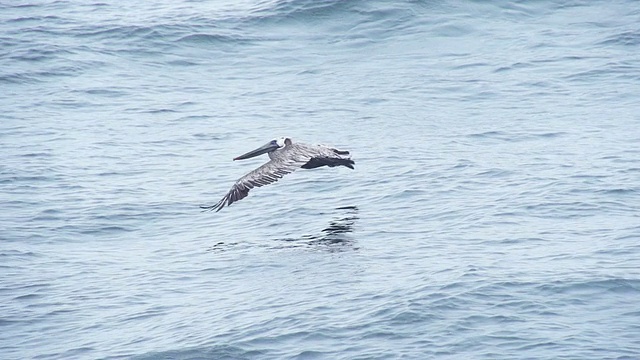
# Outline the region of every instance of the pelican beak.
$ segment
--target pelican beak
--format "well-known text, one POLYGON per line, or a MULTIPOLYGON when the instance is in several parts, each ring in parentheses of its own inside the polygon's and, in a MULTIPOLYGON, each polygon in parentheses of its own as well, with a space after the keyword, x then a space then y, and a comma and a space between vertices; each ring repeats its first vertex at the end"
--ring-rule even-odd
POLYGON ((258 148, 235 158, 232 160, 241 160, 250 158, 264 154, 275 150, 278 149, 278 145, 274 142, 270 142, 258 148))

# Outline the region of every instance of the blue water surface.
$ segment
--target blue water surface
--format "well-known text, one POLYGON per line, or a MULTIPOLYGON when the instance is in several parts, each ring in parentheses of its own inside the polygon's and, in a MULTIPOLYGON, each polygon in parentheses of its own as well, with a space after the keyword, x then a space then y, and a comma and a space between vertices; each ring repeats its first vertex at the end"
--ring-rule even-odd
POLYGON ((640 359, 640 4, 634 0, 594 1, 326 1, 304 0, 178 1, 3 1, 0 11, 0 359, 640 359), (231 159, 282 135, 301 142, 329 144, 351 152, 357 169, 331 168, 298 171, 269 186, 252 190, 249 197, 217 213, 201 212, 198 206, 216 203, 239 177, 268 160, 264 157, 235 162, 231 159))

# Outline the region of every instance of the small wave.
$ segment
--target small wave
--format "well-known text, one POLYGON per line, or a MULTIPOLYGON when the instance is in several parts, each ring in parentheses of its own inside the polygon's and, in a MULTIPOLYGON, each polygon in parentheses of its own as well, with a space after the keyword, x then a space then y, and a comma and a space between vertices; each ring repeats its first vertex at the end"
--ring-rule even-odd
POLYGON ((337 0, 325 1, 303 0, 281 0, 270 3, 264 2, 256 6, 251 12, 254 17, 260 21, 290 19, 303 20, 307 18, 314 18, 325 17, 335 12, 341 11, 346 7, 351 5, 344 1, 337 0))
POLYGON ((67 56, 74 53, 66 48, 60 46, 50 45, 42 45, 36 48, 31 48, 21 51, 14 51, 9 58, 16 61, 39 62, 52 59, 63 56, 67 56))
POLYGON ((251 41, 238 36, 231 35, 213 34, 201 34, 192 34, 181 37, 174 42, 178 43, 199 44, 232 44, 247 43, 251 41))
POLYGON ((533 64, 529 63, 516 62, 508 66, 503 66, 498 68, 494 70, 494 73, 499 73, 511 71, 516 70, 529 68, 533 67, 533 64))
POLYGON ((569 281, 555 282, 550 284, 540 285, 539 290, 553 294, 586 294, 608 292, 634 294, 640 294, 640 280, 636 279, 612 278, 613 279, 577 281, 569 281))
POLYGON ((227 345, 219 345, 221 346, 205 347, 196 347, 187 349, 173 350, 162 352, 151 352, 133 357, 132 360, 160 360, 181 359, 185 360, 206 359, 259 359, 265 355, 265 351, 251 350, 246 350, 238 347, 227 345))
POLYGON ((151 109, 144 111, 141 112, 144 113, 153 114, 172 113, 177 113, 178 111, 171 109, 165 108, 161 108, 159 109, 151 109))
POLYGON ((12 250, 8 250, 6 251, 0 252, 0 257, 13 258, 26 258, 37 257, 40 256, 36 253, 30 251, 22 252, 24 251, 12 250))
POLYGON ((609 195, 628 195, 633 194, 638 192, 638 190, 634 188, 615 188, 611 189, 608 189, 600 190, 597 192, 609 195))
POLYGON ((8 183, 29 183, 42 182, 53 181, 55 177, 41 175, 38 175, 34 176, 15 176, 3 179, 2 181, 8 183))
POLYGON ((84 93, 84 94, 101 96, 114 98, 126 96, 128 95, 128 92, 111 88, 112 89, 102 88, 89 88, 91 89, 78 90, 72 91, 75 92, 84 93))
POLYGON ((27 158, 50 158, 54 156, 50 153, 42 152, 32 152, 34 153, 29 153, 21 154, 17 155, 20 157, 27 158))
POLYGON ((170 33, 172 29, 162 25, 151 26, 120 25, 122 26, 115 26, 107 28, 101 28, 95 31, 95 27, 87 27, 77 28, 73 30, 73 34, 78 37, 87 37, 105 39, 130 39, 134 38, 137 39, 141 38, 150 39, 161 37, 164 32, 170 33))
POLYGON ((41 294, 33 293, 29 293, 31 294, 26 294, 17 296, 12 299, 15 301, 29 301, 43 297, 41 294))
POLYGON ((167 62, 168 65, 175 66, 183 67, 190 66, 195 66, 200 65, 200 63, 196 61, 192 60, 187 60, 181 59, 179 60, 172 60, 167 62))
POLYGON ((35 84, 47 81, 57 77, 70 77, 80 75, 83 69, 78 66, 61 66, 42 71, 33 71, 16 73, 0 76, 0 83, 15 84, 35 84))
POLYGON ((18 73, 5 75, 0 76, 0 83, 13 84, 17 84, 36 83, 44 81, 37 73, 18 73))
POLYGON ((640 30, 635 30, 631 31, 627 31, 614 35, 608 37, 604 40, 599 43, 599 45, 607 45, 630 46, 636 46, 640 45, 640 30))
POLYGON ((109 226, 104 226, 94 227, 80 231, 81 234, 109 234, 125 232, 130 232, 134 230, 133 228, 123 227, 124 226, 107 225, 109 226))
POLYGON ((532 133, 512 133, 501 131, 487 131, 485 132, 468 134, 467 137, 474 139, 480 139, 499 140, 509 142, 516 142, 536 140, 543 139, 551 139, 561 137, 567 134, 564 132, 554 132, 532 133))
POLYGON ((488 132, 475 133, 467 135, 468 137, 473 138, 490 138, 503 137, 507 134, 506 133, 499 131, 486 131, 488 132))

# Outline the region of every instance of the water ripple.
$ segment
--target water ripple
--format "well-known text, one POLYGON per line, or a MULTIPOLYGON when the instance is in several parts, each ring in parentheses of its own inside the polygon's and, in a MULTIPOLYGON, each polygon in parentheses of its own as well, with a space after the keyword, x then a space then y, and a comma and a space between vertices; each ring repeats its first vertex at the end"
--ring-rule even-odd
POLYGON ((637 12, 632 2, 425 2, 254 0, 221 3, 161 0, 153 2, 51 2, 0 4, 0 151, 0 351, 2 359, 126 359, 441 358, 632 358, 639 353, 640 229, 638 99, 637 12), (201 213, 198 205, 218 200, 237 178, 268 160, 231 161, 233 157, 283 134, 302 142, 331 144, 352 151, 357 170, 335 168, 297 171, 218 213, 201 213))

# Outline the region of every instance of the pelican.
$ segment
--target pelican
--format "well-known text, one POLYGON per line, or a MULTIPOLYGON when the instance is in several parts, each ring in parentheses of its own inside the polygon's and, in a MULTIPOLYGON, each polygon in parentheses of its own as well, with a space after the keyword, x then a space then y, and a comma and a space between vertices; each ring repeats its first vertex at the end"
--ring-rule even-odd
POLYGON ((284 176, 300 168, 311 169, 326 166, 332 167, 343 166, 353 169, 354 162, 350 157, 348 151, 343 151, 322 145, 309 145, 301 143, 294 143, 289 137, 280 137, 256 149, 232 159, 235 160, 243 160, 267 153, 271 160, 237 180, 228 193, 215 205, 207 206, 201 206, 201 209, 218 212, 225 206, 229 206, 233 203, 246 197, 252 188, 267 185, 277 181, 284 176))

